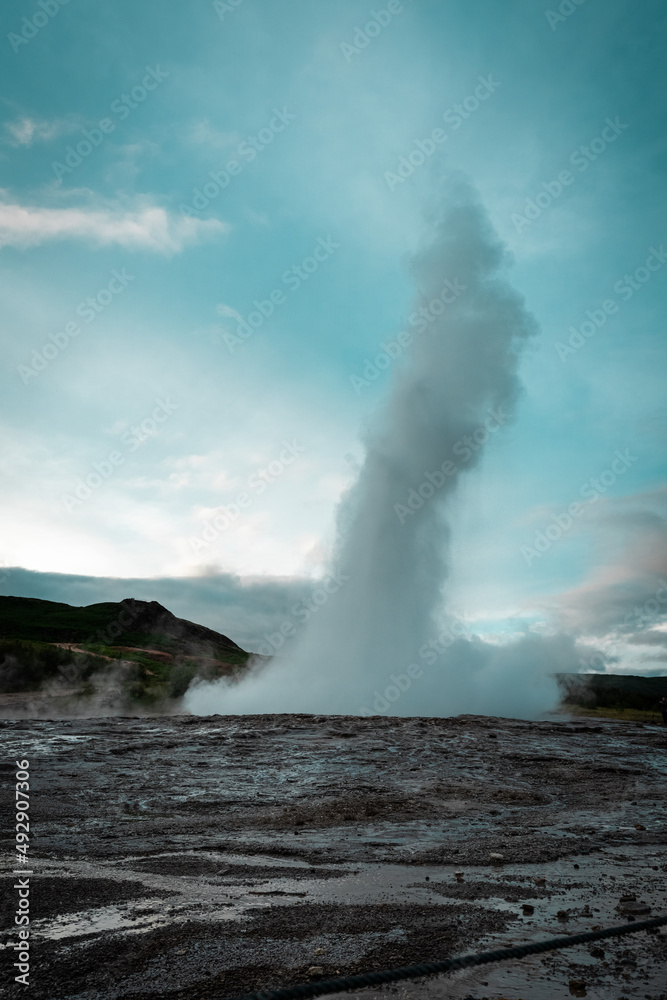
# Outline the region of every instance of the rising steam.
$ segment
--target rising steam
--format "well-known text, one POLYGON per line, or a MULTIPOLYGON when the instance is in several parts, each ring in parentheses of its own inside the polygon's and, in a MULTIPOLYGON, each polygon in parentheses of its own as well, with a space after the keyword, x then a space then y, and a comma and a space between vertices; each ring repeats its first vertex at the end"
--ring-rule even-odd
POLYGON ((302 631, 289 651, 233 688, 202 684, 188 695, 186 705, 196 713, 292 712, 447 715, 462 711, 532 716, 557 701, 551 671, 566 668, 574 653, 570 641, 529 636, 512 646, 500 647, 462 638, 455 622, 446 623, 443 589, 448 573, 448 501, 462 475, 479 461, 485 441, 510 418, 520 389, 517 371, 522 346, 537 332, 536 323, 506 279, 507 255, 474 194, 466 184, 458 183, 444 209, 432 222, 433 238, 414 262, 419 317, 405 364, 397 366, 389 396, 366 436, 366 458, 358 480, 340 506, 334 570, 341 585, 302 631))

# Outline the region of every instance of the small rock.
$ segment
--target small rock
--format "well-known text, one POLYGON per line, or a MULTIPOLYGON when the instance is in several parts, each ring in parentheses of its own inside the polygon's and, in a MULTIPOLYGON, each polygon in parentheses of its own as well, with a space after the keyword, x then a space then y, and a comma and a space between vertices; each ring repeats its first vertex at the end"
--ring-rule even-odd
POLYGON ((593 957, 599 959, 605 959, 605 951, 601 948, 595 947, 590 950, 589 954, 593 957))
POLYGON ((538 876, 533 879, 535 884, 539 886, 543 886, 546 885, 546 878, 542 876, 538 876))
POLYGON ((620 903, 635 902, 636 900, 636 895, 629 893, 627 894, 623 894, 620 898, 620 903))
POLYGON ((645 825, 639 824, 638 823, 634 825, 634 828, 639 831, 645 831, 646 829, 645 825))
POLYGON ((556 916, 559 921, 564 921, 568 920, 570 915, 568 911, 562 909, 557 912, 556 916))
POLYGON ((310 966, 307 971, 307 975, 312 976, 319 976, 324 974, 324 968, 321 966, 310 966))
POLYGON ((574 866, 573 864, 574 869, 579 869, 580 865, 575 863, 574 866))
POLYGON ((583 980, 573 980, 575 979, 569 981, 569 991, 571 995, 578 997, 584 997, 587 995, 586 990, 586 982, 583 980))
POLYGON ((325 949, 321 947, 319 947, 314 949, 313 954, 316 955, 320 955, 325 953, 325 949))
POLYGON ((527 916, 534 914, 534 906, 530 904, 522 904, 522 910, 524 915, 527 916))
POLYGON ((177 955, 181 955, 186 954, 186 950, 184 949, 179 949, 175 951, 176 956, 177 955))
POLYGON ((503 862, 505 856, 501 853, 491 852, 489 856, 491 863, 498 864, 503 862))
POLYGON ((464 872, 460 871, 458 871, 454 873, 454 874, 457 880, 462 880, 464 876, 464 872))

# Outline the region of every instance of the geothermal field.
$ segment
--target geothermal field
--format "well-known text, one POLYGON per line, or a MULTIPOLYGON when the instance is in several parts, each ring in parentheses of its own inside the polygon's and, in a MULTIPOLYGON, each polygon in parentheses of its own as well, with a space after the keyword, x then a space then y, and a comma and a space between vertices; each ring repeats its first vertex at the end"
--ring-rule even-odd
POLYGON ((401 1000, 667 1000, 667 509, 665 373, 667 6, 657 0, 372 0, 96 0, 29 0, 3 4, 0 125, 0 714, 3 906, 1 1000, 299 1000, 338 993, 401 1000), (479 953, 529 950, 483 963, 479 953))
MULTIPOLYGON (((13 983, 1 995, 39 1000, 206 1000, 352 973, 379 970, 639 920, 664 911, 667 864, 667 737, 660 726, 591 720, 530 722, 471 716, 443 719, 289 715, 229 716, 2 722, 3 762, 21 754, 31 758, 32 970, 29 991, 13 983)), ((664 929, 473 970, 361 992, 365 996, 529 1000, 666 998, 667 937, 664 929)), ((14 767, 3 763, 9 785, 14 767)))

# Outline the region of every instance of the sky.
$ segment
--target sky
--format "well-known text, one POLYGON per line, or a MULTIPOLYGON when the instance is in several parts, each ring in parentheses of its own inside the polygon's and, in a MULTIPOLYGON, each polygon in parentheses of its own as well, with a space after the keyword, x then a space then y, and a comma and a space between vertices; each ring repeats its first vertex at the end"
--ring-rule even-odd
POLYGON ((660 0, 564 0, 549 7, 539 0, 391 0, 387 3, 232 0, 102 4, 88 0, 15 2, 2 8, 0 124, 0 250, 2 517, 0 592, 80 604, 131 597, 154 599, 255 649, 311 594, 330 565, 338 505, 364 463, 364 432, 410 352, 398 336, 415 328, 415 256, 428 241, 430 220, 453 175, 471 183, 513 261, 511 280, 540 329, 521 355, 519 399, 447 502, 451 530, 447 606, 479 636, 500 640, 526 633, 571 635, 591 650, 584 668, 664 673, 667 660, 667 523, 664 301, 667 275, 663 58, 667 12, 660 0))

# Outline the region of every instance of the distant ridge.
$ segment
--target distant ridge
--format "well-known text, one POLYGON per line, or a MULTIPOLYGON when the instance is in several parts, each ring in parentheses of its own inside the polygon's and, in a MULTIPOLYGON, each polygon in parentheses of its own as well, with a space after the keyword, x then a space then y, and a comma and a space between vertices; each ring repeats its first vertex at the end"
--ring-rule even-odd
POLYGON ((587 708, 635 709, 642 711, 657 711, 660 698, 667 695, 667 677, 593 672, 581 674, 557 674, 557 679, 565 705, 572 704, 587 708))
MULTIPOLYGON (((62 698, 92 700, 103 707, 165 706, 182 697, 190 685, 198 680, 235 679, 247 668, 248 654, 230 638, 209 628, 177 617, 156 601, 143 601, 132 598, 77 607, 62 603, 32 598, 1 596, 0 601, 0 701, 21 692, 42 692, 47 699, 61 698, 59 711, 64 711, 62 698)), ((6 715, 12 707, 0 705, 0 715, 6 715)))
POLYGON ((202 647, 241 652, 241 648, 228 637, 208 628, 177 617, 156 601, 150 602, 127 598, 119 602, 105 602, 81 607, 33 598, 11 597, 0 597, 0 637, 56 643, 78 643, 112 645, 145 646, 149 637, 170 652, 205 653, 202 647), (164 639, 173 641, 164 643, 164 639))

